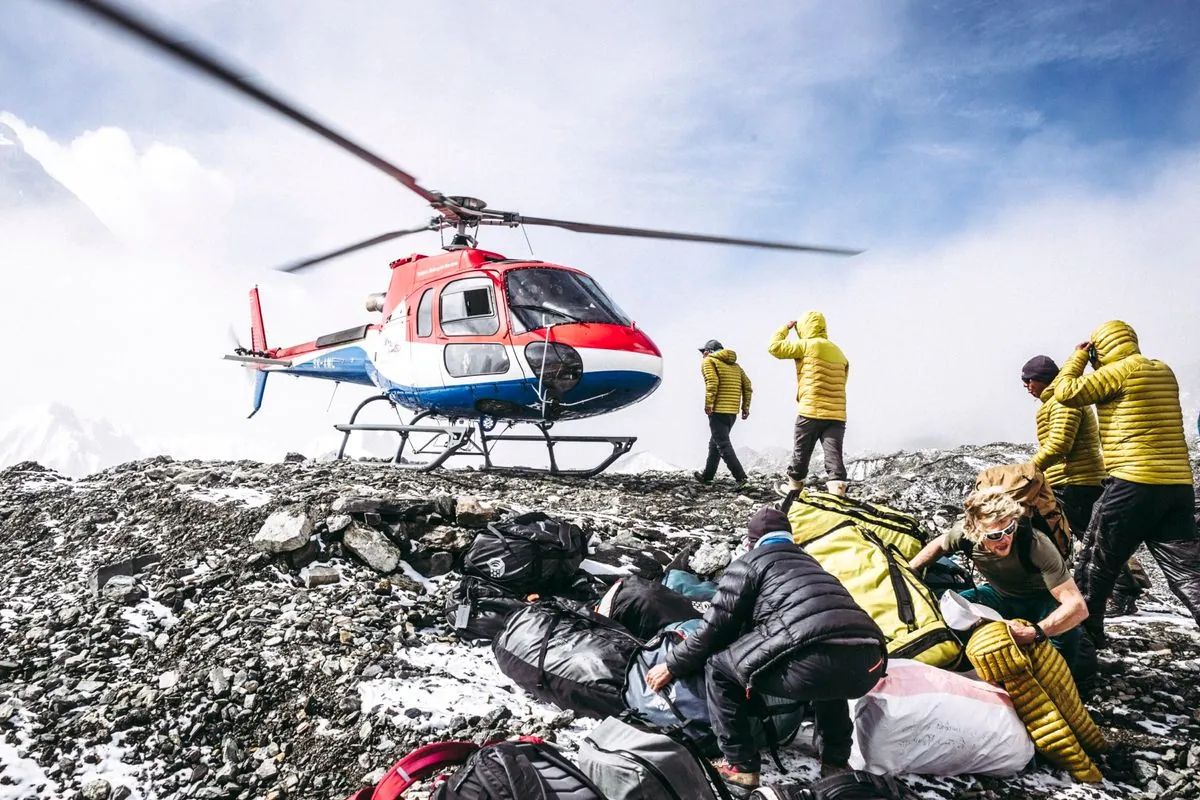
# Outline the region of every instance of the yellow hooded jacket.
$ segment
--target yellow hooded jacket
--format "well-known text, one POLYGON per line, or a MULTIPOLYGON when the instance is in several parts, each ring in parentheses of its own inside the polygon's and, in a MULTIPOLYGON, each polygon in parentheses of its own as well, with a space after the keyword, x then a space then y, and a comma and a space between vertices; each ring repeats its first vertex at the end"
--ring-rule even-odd
POLYGON ((705 407, 715 413, 736 414, 740 412, 749 414, 752 391, 752 384, 745 372, 736 362, 737 357, 736 352, 730 349, 723 349, 702 358, 701 371, 705 386, 705 407))
POLYGON ((1090 408, 1070 408, 1054 399, 1054 387, 1051 383, 1040 396, 1042 403, 1036 415, 1038 449, 1031 462, 1042 471, 1048 484, 1052 486, 1075 485, 1099 485, 1105 476, 1104 463, 1101 456, 1098 430, 1095 415, 1090 408))
POLYGON ((775 358, 794 360, 797 378, 797 414, 813 419, 846 421, 846 384, 849 366, 848 361, 841 349, 827 338, 826 320, 821 312, 809 311, 798 325, 799 341, 788 339, 789 328, 783 327, 776 332, 767 350, 775 358))
POLYGON ((1091 374, 1082 375, 1089 357, 1085 351, 1077 350, 1066 360, 1054 385, 1054 399, 1071 409, 1096 404, 1104 463, 1109 475, 1132 482, 1158 485, 1193 484, 1184 432, 1177 380, 1171 369, 1163 362, 1147 358, 1140 351, 1135 331, 1126 323, 1114 320, 1102 324, 1091 336, 1099 365, 1091 374))

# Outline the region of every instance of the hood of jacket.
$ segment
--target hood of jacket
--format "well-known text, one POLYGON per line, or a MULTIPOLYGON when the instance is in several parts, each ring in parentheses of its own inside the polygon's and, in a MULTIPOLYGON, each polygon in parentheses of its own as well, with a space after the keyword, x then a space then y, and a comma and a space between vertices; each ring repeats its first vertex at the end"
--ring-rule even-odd
POLYGON ((1095 347, 1098 360, 1101 365, 1114 363, 1126 357, 1140 353, 1137 335, 1133 328, 1123 321, 1113 320, 1102 324, 1092 333, 1090 340, 1095 347))
POLYGON ((728 364, 735 364, 737 360, 737 355, 734 350, 726 348, 710 354, 710 357, 714 358, 728 364))
POLYGON ((815 311, 809 311, 803 316, 798 326, 801 338, 827 338, 827 326, 825 317, 821 312, 815 311))

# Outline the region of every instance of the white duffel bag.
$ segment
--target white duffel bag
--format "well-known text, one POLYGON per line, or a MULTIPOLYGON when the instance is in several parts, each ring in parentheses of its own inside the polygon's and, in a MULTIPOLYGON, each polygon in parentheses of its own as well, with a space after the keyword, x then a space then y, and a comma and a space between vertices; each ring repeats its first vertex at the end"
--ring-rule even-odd
POLYGON ((1034 756, 1034 744, 1006 692, 999 687, 911 660, 895 659, 888 662, 887 675, 867 695, 850 703, 855 728, 850 767, 878 774, 911 773, 944 776, 975 774, 1010 776, 1020 772, 1034 756))

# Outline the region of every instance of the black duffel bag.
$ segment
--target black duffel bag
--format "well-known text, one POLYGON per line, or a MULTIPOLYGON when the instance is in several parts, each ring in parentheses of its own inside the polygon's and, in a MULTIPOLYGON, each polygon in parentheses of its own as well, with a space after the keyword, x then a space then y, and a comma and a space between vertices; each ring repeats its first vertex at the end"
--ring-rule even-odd
POLYGON ((432 800, 606 800, 591 780, 551 744, 536 740, 521 740, 496 743, 476 751, 461 768, 437 787, 432 800))
POLYGON ((535 594, 553 594, 571 590, 581 564, 587 553, 587 537, 578 526, 552 518, 541 512, 530 512, 499 523, 489 524, 486 530, 480 532, 462 558, 461 573, 482 579, 503 587, 520 597, 535 594))
POLYGON ((853 770, 820 779, 807 786, 788 783, 771 786, 763 786, 750 793, 750 800, 916 800, 917 796, 908 790, 905 785, 890 775, 876 775, 862 771, 853 770))
POLYGON ((447 595, 445 601, 445 616, 454 633, 462 640, 468 642, 491 642, 502 629, 511 614, 527 605, 526 601, 510 592, 505 588, 473 576, 465 576, 447 595))
POLYGON ((586 716, 600 718, 621 713, 625 707, 623 692, 627 666, 642 642, 615 622, 591 611, 587 606, 561 599, 535 601, 511 616, 493 642, 493 652, 500 670, 524 690, 539 699, 586 716))

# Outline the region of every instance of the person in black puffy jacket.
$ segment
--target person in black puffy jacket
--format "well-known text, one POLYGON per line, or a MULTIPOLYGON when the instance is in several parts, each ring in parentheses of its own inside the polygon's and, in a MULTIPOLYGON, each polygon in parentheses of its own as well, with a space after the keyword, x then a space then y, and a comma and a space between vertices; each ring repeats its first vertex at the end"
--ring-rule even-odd
POLYGON ((846 768, 850 752, 853 727, 846 700, 863 696, 886 674, 885 638, 879 628, 838 581, 792 541, 792 532, 785 514, 773 508, 763 508, 749 521, 749 552, 731 563, 719 582, 716 594, 698 629, 647 675, 647 684, 657 692, 677 677, 686 677, 705 669, 710 716, 724 759, 717 766, 727 784, 745 792, 758 785, 761 760, 752 732, 755 696, 760 694, 812 702, 820 741, 823 775, 846 768))

